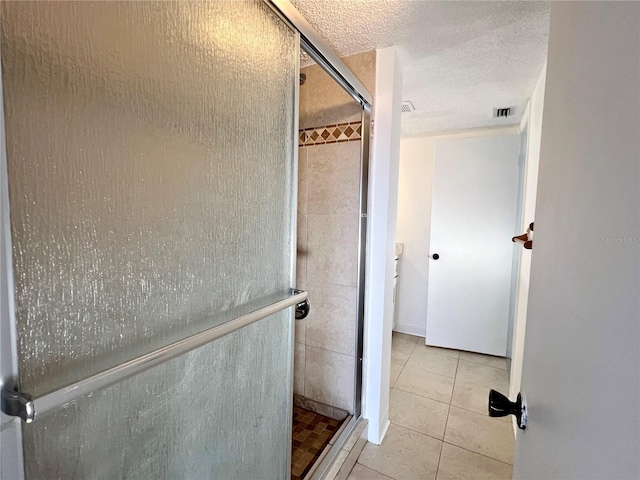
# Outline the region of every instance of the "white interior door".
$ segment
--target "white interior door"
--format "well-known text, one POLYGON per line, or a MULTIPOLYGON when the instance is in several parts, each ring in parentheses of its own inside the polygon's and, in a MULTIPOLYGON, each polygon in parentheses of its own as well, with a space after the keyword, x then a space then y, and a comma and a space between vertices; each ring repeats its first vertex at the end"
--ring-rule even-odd
POLYGON ((517 437, 514 477, 538 479, 640 479, 640 372, 640 305, 637 297, 640 290, 640 89, 640 4, 636 2, 552 2, 546 85, 532 263, 521 390, 528 403, 528 426, 517 437))
POLYGON ((435 155, 430 248, 431 262, 429 271, 426 336, 426 344, 502 356, 506 353, 513 244, 511 240, 516 224, 516 217, 520 136, 514 134, 496 136, 448 139, 435 141, 435 155))

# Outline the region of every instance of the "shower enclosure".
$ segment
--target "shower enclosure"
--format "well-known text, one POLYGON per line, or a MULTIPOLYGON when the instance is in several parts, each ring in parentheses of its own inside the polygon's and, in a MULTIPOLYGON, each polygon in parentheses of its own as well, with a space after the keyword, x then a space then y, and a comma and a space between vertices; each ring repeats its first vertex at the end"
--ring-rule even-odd
MULTIPOLYGON (((300 88, 299 175, 298 208, 298 256, 297 285, 314 297, 314 308, 306 322, 296 322, 296 359, 309 360, 307 368, 295 368, 294 392, 316 401, 331 405, 349 413, 355 413, 355 378, 348 373, 355 371, 358 330, 358 269, 361 213, 360 204, 362 182, 362 107, 344 92, 340 86, 319 65, 309 65, 300 69, 308 80, 300 88)), ((375 81, 375 52, 371 51, 342 59, 366 85, 375 81)))
MULTIPOLYGON (((358 288, 360 229, 362 206, 360 200, 366 188, 363 158, 362 105, 356 101, 318 64, 310 64, 307 56, 300 60, 306 64, 301 70, 299 137, 297 287, 307 291, 313 303, 309 317, 295 324, 294 387, 294 441, 292 478, 302 478, 307 471, 314 473, 311 464, 316 457, 322 458, 323 449, 329 449, 335 423, 345 421, 359 413, 358 391, 359 335, 362 320, 358 313, 358 288), (311 427, 318 436, 307 438, 306 433, 311 427)), ((375 86, 375 50, 341 59, 367 87, 375 86)))
POLYGON ((292 397, 293 307, 307 297, 295 291, 298 72, 300 42, 336 73, 370 111, 371 99, 319 40, 287 2, 225 1, 199 2, 3 2, 1 43, 3 104, 2 147, 2 317, 2 476, 11 478, 288 478, 292 397))

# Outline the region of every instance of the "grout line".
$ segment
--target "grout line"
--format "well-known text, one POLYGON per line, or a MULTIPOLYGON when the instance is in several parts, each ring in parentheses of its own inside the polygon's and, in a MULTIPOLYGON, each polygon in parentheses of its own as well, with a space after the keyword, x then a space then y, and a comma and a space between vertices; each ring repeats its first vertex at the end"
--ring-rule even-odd
POLYGON ((454 385, 453 385, 447 413, 447 417, 445 423, 445 428, 444 428, 442 444, 440 453, 438 461, 438 464, 436 472, 436 480, 439 472, 439 470, 442 454, 444 443, 444 439, 445 439, 448 426, 448 421, 450 416, 451 408, 451 403, 453 394, 453 390, 455 387, 455 382, 457 375, 457 370, 459 362, 459 358, 458 357, 458 362, 456 366, 456 374, 454 377, 454 385))
MULTIPOLYGON (((424 340, 424 337, 417 336, 415 335, 402 332, 400 332, 393 330, 392 333, 392 337, 394 336, 393 334, 399 335, 412 337, 416 339, 415 340, 411 339, 410 341, 414 342, 415 343, 419 343, 420 339, 424 340)), ((402 338, 404 337, 400 337, 398 338, 402 338)))
MULTIPOLYGON (((305 397, 306 395, 306 389, 307 383, 306 379, 307 375, 306 364, 306 347, 305 345, 304 354, 301 362, 297 362, 303 364, 299 368, 299 372, 301 367, 302 375, 302 396, 305 397)), ((295 369, 296 365, 295 358, 295 344, 294 347, 293 369, 294 373, 294 382, 295 380, 295 369)))
MULTIPOLYGON (((431 397, 414 392, 402 389, 403 388, 395 387, 396 386, 392 387, 402 392, 409 393, 415 395, 434 401, 449 405, 451 404, 446 402, 446 401, 435 399, 431 397)), ((450 398, 449 402, 452 399, 450 398)), ((450 378, 452 377, 448 377, 446 378, 450 378)))
POLYGON ((447 418, 445 422, 445 429, 444 429, 442 442, 438 463, 436 470, 436 480, 437 480, 443 449, 444 443, 444 438, 445 438, 448 425, 448 421, 451 408, 450 404, 448 410, 447 414, 447 418))
MULTIPOLYGON (((313 281, 309 282, 308 278, 307 277, 307 281, 313 289, 314 286, 321 285, 329 285, 341 287, 352 287, 354 288, 358 286, 354 284, 346 284, 327 282, 320 282, 316 280, 315 282, 313 281)), ((324 215, 316 214, 312 214, 310 215, 320 216, 324 216, 324 215)), ((333 216, 331 215, 325 215, 327 216, 333 216)), ((308 270, 308 264, 307 266, 307 272, 308 270)))
POLYGON ((424 396, 413 392, 409 392, 395 387, 391 387, 390 390, 396 390, 410 395, 414 395, 434 402, 440 403, 444 405, 451 405, 450 403, 424 396))
MULTIPOLYGON (((352 358, 355 358, 355 354, 346 354, 341 352, 333 351, 335 350, 330 350, 326 348, 320 347, 313 345, 308 344, 304 344, 306 350, 306 347, 314 348, 320 350, 321 350, 332 353, 352 358)), ((306 333, 306 328, 305 330, 305 335, 306 333)), ((306 351, 305 353, 305 358, 306 356, 306 351)))
MULTIPOLYGON (((390 389, 394 388, 395 383, 397 383, 397 381, 400 376, 404 370, 404 369, 406 365, 406 361, 405 364, 402 365, 400 371, 396 377, 396 378, 393 383, 393 385, 390 384, 390 389)), ((397 364, 395 365, 399 365, 401 364, 397 364)))
POLYGON ((354 212, 350 212, 326 213, 321 213, 309 212, 305 214, 298 214, 301 215, 313 216, 322 217, 334 217, 338 216, 347 217, 354 217, 358 218, 358 212, 352 211, 354 212))
MULTIPOLYGON (((469 384, 481 387, 491 389, 495 389, 500 387, 494 386, 489 386, 477 383, 470 381, 464 380, 460 380, 460 382, 469 384)), ((509 382, 506 382, 506 385, 507 389, 508 389, 510 385, 509 382)), ((454 382, 454 384, 458 381, 457 378, 454 382)))
POLYGON ((439 471, 442 455, 444 443, 444 441, 442 441, 437 465, 436 470, 435 480, 437 480, 438 479, 439 471))
MULTIPOLYGON (((415 351, 417 343, 413 343, 413 346, 410 353, 408 358, 407 359, 407 363, 415 351)), ((406 365, 406 362, 405 363, 406 365)))
MULTIPOLYGON (((424 351, 419 354, 423 355, 427 355, 427 356, 431 355, 453 359, 458 360, 459 358, 460 357, 455 357, 448 355, 443 354, 443 353, 428 351, 424 351)), ((416 346, 418 345, 417 343, 416 346)))
POLYGON ((453 387, 452 385, 451 395, 449 399, 449 404, 450 406, 453 399, 453 395, 455 388, 457 379, 457 375, 460 362, 459 357, 456 364, 456 370, 454 374, 453 387))
MULTIPOLYGON (((393 480, 407 480, 405 479, 398 479, 389 475, 379 471, 372 467, 359 462, 359 456, 352 468, 352 471, 356 464, 368 469, 377 473, 393 480)), ((368 441, 365 445, 366 448, 366 446, 369 442, 368 441)))
POLYGON ((402 363, 402 367, 399 374, 398 373, 398 377, 397 377, 395 382, 394 383, 394 384, 398 382, 397 381, 400 376, 404 371, 405 367, 406 369, 406 363, 407 363, 406 361, 403 365, 402 363))
MULTIPOLYGON (((421 373, 426 373, 433 374, 451 379, 455 380, 455 377, 456 373, 452 375, 447 374, 432 370, 428 370, 425 365, 421 365, 420 368, 421 373)), ((434 355, 443 358, 447 358, 453 360, 453 358, 451 357, 447 357, 439 355, 434 355)), ((413 354, 413 352, 411 355, 405 364, 410 360, 413 354)), ((457 364, 456 366, 456 370, 457 372, 457 364)))
MULTIPOLYGON (((458 380, 457 376, 460 364, 460 361, 468 361, 460 358, 460 350, 458 355, 455 374, 453 378, 454 383, 448 403, 425 396, 414 392, 410 392, 397 387, 390 387, 391 389, 395 388, 397 390, 448 405, 447 418, 446 418, 444 431, 441 439, 399 424, 395 422, 390 422, 400 427, 419 434, 432 438, 441 442, 441 448, 436 471, 436 480, 439 471, 443 448, 445 443, 455 447, 500 463, 511 466, 513 469, 513 464, 498 459, 486 454, 480 453, 444 440, 445 439, 452 407, 480 415, 484 415, 476 411, 454 405, 452 405, 453 393, 458 380)), ((398 379, 404 370, 409 359, 415 351, 417 343, 416 342, 406 362, 402 365, 402 369, 398 375, 398 379)), ((499 368, 475 362, 468 362, 499 370, 504 370, 499 368)), ((493 388, 471 382, 460 380, 462 382, 467 383, 485 388, 493 388)), ((437 353, 429 353, 431 354, 438 355, 437 353)), ((434 372, 429 372, 438 375, 440 375, 434 372)), ((509 383, 507 380, 507 388, 509 383)))
MULTIPOLYGON (((444 442, 444 431, 443 433, 443 438, 440 438, 414 429, 415 428, 408 427, 395 422, 390 422, 390 423, 396 426, 410 431, 430 438, 436 440, 440 442, 444 442)), ((445 425, 445 431, 446 429, 446 423, 445 425)))
MULTIPOLYGON (((459 409, 469 412, 477 414, 487 418, 492 418, 487 415, 489 414, 482 413, 474 410, 470 410, 469 408, 462 407, 458 405, 450 404, 450 406, 459 409)), ((497 422, 501 421, 505 423, 510 423, 511 421, 510 419, 509 421, 496 419, 497 422)), ((502 418, 506 418, 508 417, 504 417, 502 418)))
POLYGON ((484 364, 476 361, 465 359, 459 358, 459 359, 468 363, 472 363, 476 365, 480 365, 491 368, 496 370, 500 370, 506 372, 507 372, 506 366, 505 368, 495 367, 491 365, 484 364))
MULTIPOLYGON (((444 431, 441 438, 436 437, 407 426, 396 422, 391 422, 393 424, 411 431, 414 432, 419 433, 428 437, 434 438, 437 440, 444 441, 444 435, 447 429, 447 425, 449 421, 449 413, 451 413, 451 407, 456 408, 459 410, 463 410, 466 412, 474 413, 481 416, 485 418, 489 418, 485 414, 456 405, 432 398, 426 397, 423 395, 418 395, 417 393, 409 392, 398 388, 392 387, 388 390, 396 390, 403 393, 407 393, 410 395, 414 395, 421 398, 425 398, 434 402, 440 403, 444 405, 448 405, 449 409, 447 411, 447 419, 445 423, 444 431)), ((503 420, 496 419, 497 422, 510 423, 510 422, 503 420)))
POLYGON ((450 358, 454 358, 458 359, 462 351, 452 348, 434 346, 430 345, 426 345, 424 337, 420 337, 423 340, 418 342, 417 343, 426 348, 436 350, 434 351, 427 351, 426 353, 443 356, 450 358), (441 351, 457 352, 457 355, 454 357, 450 355, 446 355, 440 352, 441 351))
POLYGON ((362 430, 348 455, 338 473, 336 476, 336 479, 342 479, 346 480, 357 463, 359 458, 367 444, 369 443, 366 439, 366 435, 365 431, 366 427, 362 430))
MULTIPOLYGON (((499 462, 509 466, 513 467, 514 465, 508 462, 506 462, 502 460, 497 459, 488 455, 480 453, 450 442, 443 441, 443 443, 453 446, 474 454, 499 462)), ((515 444, 514 447, 515 449, 515 444)))
MULTIPOLYGON (((317 288, 325 286, 350 287, 348 286, 350 285, 346 285, 335 283, 328 281, 315 281, 317 282, 312 282, 311 287, 312 288, 317 288)), ((352 288, 356 288, 355 284, 352 288)))

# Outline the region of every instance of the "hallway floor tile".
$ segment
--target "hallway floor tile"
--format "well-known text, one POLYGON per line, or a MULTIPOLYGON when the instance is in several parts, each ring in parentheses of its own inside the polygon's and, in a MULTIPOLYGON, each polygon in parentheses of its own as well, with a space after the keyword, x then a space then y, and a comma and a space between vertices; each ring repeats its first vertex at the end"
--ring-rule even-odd
POLYGON ((390 404, 390 427, 381 446, 367 443, 347 480, 423 480, 454 480, 512 479, 514 437, 511 418, 490 418, 487 413, 488 392, 492 388, 508 394, 508 379, 505 359, 473 353, 425 346, 423 338, 393 332, 390 404))

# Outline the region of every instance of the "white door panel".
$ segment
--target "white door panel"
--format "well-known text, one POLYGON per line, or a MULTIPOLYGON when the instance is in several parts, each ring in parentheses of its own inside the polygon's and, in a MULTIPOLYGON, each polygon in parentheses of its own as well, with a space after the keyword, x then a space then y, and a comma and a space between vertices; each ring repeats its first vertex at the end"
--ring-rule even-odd
POLYGON ((528 403, 528 426, 517 435, 514 479, 640 479, 640 309, 640 182, 640 3, 634 2, 552 2, 546 85, 532 263, 521 389, 528 403))
POLYGON ((430 253, 440 255, 436 261, 432 257, 429 273, 426 344, 503 356, 506 351, 513 244, 511 240, 516 221, 518 175, 519 135, 437 140, 435 144, 435 158, 430 253))

